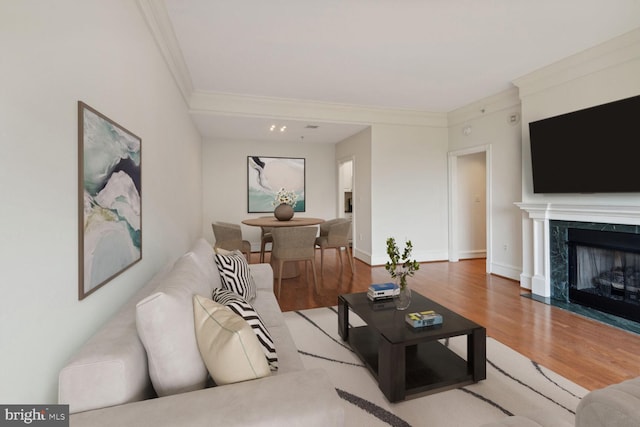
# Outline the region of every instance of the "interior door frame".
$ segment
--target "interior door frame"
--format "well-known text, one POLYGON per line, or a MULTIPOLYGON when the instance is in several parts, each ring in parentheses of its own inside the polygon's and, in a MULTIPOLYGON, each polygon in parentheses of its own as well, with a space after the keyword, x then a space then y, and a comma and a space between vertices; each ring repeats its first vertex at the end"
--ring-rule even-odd
POLYGON ((448 153, 448 177, 449 181, 448 196, 449 205, 448 232, 448 257, 450 262, 459 262, 459 251, 457 237, 456 222, 458 211, 457 194, 458 190, 457 175, 457 168, 458 158, 462 156, 485 152, 485 175, 486 197, 485 207, 486 213, 486 272, 491 274, 492 246, 492 218, 490 214, 490 208, 492 204, 491 166, 492 162, 491 148, 491 144, 487 144, 459 150, 452 151, 448 153))
POLYGON ((356 163, 355 156, 347 156, 337 160, 337 169, 338 173, 337 186, 337 205, 339 212, 337 212, 337 217, 344 217, 344 209, 340 209, 344 202, 343 197, 343 191, 341 175, 341 166, 346 163, 351 162, 352 168, 351 186, 353 209, 351 217, 352 224, 351 231, 352 232, 351 247, 352 253, 355 253, 356 243, 356 217, 355 213, 356 189, 356 182, 355 178, 356 170, 356 163))

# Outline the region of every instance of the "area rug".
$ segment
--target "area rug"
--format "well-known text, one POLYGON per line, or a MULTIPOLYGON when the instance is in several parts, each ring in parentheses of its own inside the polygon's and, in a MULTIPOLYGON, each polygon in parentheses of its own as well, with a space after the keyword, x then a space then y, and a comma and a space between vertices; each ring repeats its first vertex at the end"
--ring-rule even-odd
MULTIPOLYGON (((327 371, 345 407, 346 426, 428 426, 432 427, 477 426, 513 415, 524 415, 541 411, 552 414, 573 424, 576 406, 587 390, 551 371, 491 338, 487 337, 487 379, 475 384, 456 389, 395 403, 389 403, 379 389, 376 380, 350 348, 338 335, 338 320, 336 307, 329 307, 283 313, 306 368, 322 368, 327 371)), ((454 337, 446 343, 452 350, 466 358, 466 337, 454 337)), ((364 324, 354 313, 349 314, 350 325, 358 326, 364 324)))

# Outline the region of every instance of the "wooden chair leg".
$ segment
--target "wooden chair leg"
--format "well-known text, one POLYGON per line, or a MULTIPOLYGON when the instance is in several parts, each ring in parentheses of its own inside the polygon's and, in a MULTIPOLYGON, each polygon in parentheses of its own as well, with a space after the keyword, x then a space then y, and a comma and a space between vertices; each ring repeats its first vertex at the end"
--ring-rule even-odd
POLYGON ((280 297, 281 293, 281 284, 283 271, 283 267, 284 261, 280 259, 279 260, 278 280, 278 297, 280 297))
POLYGON ((266 242, 264 241, 261 242, 260 259, 260 263, 264 263, 265 253, 266 246, 266 242))
POLYGON ((321 250, 321 274, 324 278, 324 267, 323 269, 324 261, 324 247, 321 246, 320 248, 321 250))
POLYGON ((310 260, 312 267, 313 274, 314 288, 316 293, 319 293, 317 283, 317 278, 316 269, 315 260, 310 260))
POLYGON ((353 255, 348 245, 345 248, 346 253, 347 253, 351 268, 353 274, 355 271, 355 263, 353 259, 353 255))

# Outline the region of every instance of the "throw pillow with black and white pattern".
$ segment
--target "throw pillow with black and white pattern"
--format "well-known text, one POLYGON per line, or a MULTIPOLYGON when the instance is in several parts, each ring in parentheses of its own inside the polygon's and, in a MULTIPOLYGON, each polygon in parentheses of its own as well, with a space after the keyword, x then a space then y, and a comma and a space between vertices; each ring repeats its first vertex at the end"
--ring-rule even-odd
POLYGON ((275 346, 273 340, 259 315, 252 306, 239 295, 231 291, 220 288, 213 289, 212 300, 227 307, 235 313, 245 319, 252 328, 262 346, 266 358, 270 368, 273 372, 278 369, 278 361, 275 346))
POLYGON ((234 292, 242 297, 247 301, 252 301, 256 296, 256 286, 250 271, 249 266, 243 254, 239 251, 235 251, 227 255, 216 253, 214 257, 220 275, 223 288, 234 292))

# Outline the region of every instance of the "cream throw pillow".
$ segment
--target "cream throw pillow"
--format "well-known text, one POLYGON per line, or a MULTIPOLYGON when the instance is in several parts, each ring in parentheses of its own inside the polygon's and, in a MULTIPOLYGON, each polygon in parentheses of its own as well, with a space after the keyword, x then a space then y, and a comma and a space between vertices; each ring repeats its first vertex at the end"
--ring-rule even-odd
POLYGON ((235 251, 232 251, 221 248, 216 247, 215 246, 214 251, 217 254, 226 255, 230 255, 234 254, 235 251))
POLYGON ((193 300, 193 308, 196 338, 201 356, 212 378, 217 385, 221 385, 265 377, 270 374, 270 369, 259 341, 249 324, 242 318, 224 306, 202 296, 194 295, 193 300))

